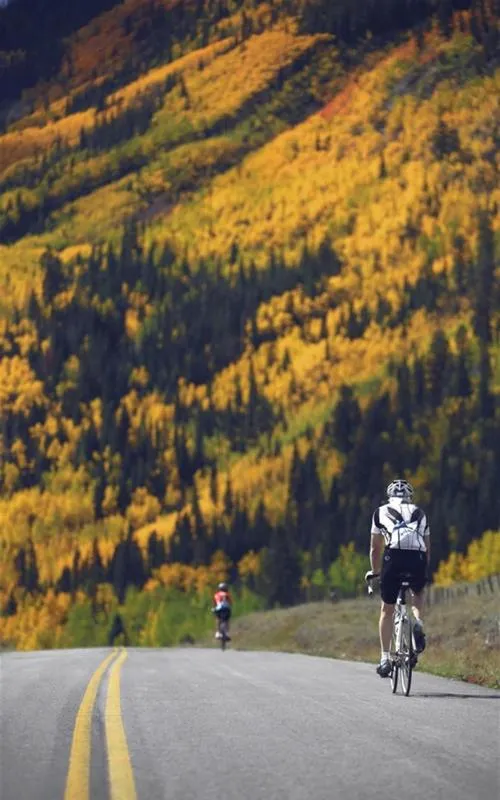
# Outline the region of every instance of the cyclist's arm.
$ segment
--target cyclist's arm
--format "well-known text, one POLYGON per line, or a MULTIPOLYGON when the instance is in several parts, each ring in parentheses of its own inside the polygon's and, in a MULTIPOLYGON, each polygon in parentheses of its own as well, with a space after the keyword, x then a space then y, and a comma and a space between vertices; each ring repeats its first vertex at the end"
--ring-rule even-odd
POLYGON ((370 563, 372 571, 378 573, 380 570, 381 559, 383 548, 384 542, 384 538, 382 534, 372 532, 371 535, 370 558, 370 563))
POLYGON ((385 542, 383 532, 380 527, 380 523, 379 508, 374 513, 372 518, 371 531, 370 558, 370 563, 372 571, 378 573, 380 570, 383 547, 385 542))
POLYGON ((430 534, 430 530, 428 520, 426 516, 424 516, 424 540, 426 548, 427 563, 428 567, 430 563, 431 543, 430 534))

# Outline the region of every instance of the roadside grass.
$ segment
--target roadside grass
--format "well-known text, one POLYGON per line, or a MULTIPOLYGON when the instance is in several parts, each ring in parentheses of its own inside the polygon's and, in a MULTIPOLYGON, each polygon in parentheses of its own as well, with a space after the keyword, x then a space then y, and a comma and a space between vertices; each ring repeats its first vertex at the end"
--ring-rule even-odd
MULTIPOLYGON (((379 603, 369 598, 360 598, 332 604, 325 602, 307 604, 291 608, 255 613, 234 620, 231 630, 234 648, 242 650, 269 650, 302 653, 339 659, 377 662, 380 655, 378 640, 378 621, 379 603)), ((418 670, 494 688, 500 689, 500 619, 499 594, 480 597, 464 597, 449 603, 432 606, 426 609, 424 620, 427 636, 427 646, 419 661, 418 670)))

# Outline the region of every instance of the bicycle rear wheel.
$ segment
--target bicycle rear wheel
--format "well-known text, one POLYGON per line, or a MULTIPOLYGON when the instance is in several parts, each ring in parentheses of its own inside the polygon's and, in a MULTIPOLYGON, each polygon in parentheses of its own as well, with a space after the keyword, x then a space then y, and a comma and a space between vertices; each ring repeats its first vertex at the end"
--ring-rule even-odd
POLYGON ((403 693, 408 697, 411 688, 413 664, 413 654, 411 620, 407 617, 401 621, 402 629, 400 660, 401 680, 403 693))

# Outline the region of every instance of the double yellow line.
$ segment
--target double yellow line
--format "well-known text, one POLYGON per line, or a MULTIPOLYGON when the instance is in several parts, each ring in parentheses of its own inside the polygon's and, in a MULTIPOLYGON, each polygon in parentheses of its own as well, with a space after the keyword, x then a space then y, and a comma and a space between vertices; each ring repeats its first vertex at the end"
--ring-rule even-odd
POLYGON ((111 800, 133 800, 137 798, 133 773, 128 750, 121 712, 120 689, 120 670, 127 657, 126 651, 115 649, 99 666, 92 676, 86 690, 77 714, 71 748, 64 800, 89 800, 91 753, 92 717, 99 686, 106 671, 111 664, 105 708, 105 732, 107 747, 107 760, 111 800))

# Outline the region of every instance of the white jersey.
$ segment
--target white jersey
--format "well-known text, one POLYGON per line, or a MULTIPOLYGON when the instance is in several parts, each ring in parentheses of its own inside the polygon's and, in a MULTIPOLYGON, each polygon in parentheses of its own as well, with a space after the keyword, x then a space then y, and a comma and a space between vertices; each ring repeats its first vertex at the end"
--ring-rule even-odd
POLYGON ((373 515, 371 533, 384 535, 386 547, 393 549, 411 550, 427 552, 426 537, 430 535, 429 527, 426 515, 420 508, 413 504, 399 498, 390 498, 388 503, 379 507, 373 515))

